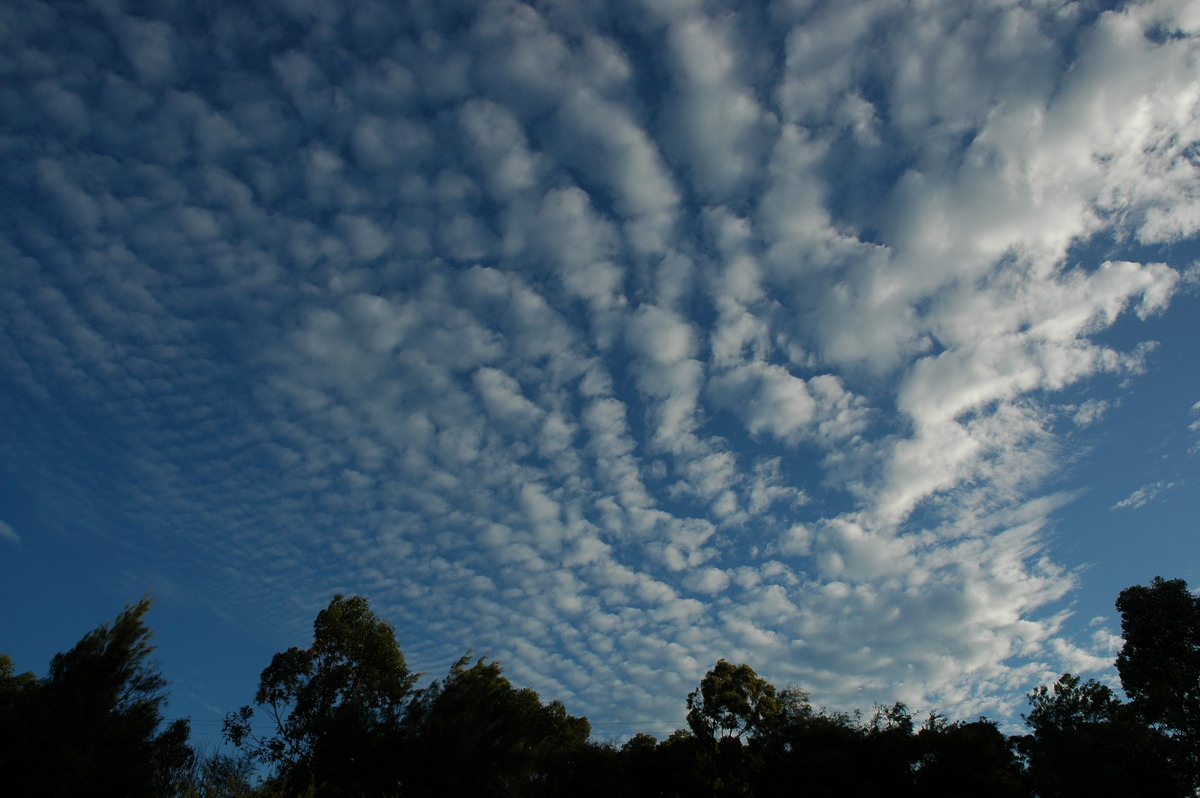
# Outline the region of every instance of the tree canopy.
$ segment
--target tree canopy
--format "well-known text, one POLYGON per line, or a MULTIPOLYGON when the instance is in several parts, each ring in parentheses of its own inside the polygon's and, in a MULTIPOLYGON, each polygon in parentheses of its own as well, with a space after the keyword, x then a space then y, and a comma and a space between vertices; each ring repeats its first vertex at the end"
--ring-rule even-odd
POLYGON ((1129 708, 1139 721, 1163 732, 1170 738, 1171 760, 1187 784, 1200 787, 1200 598, 1190 592, 1184 579, 1167 580, 1157 577, 1147 586, 1133 586, 1121 591, 1116 603, 1122 618, 1123 647, 1116 660, 1116 667, 1129 702, 1129 708))
POLYGON ((686 698, 686 726, 663 739, 637 732, 622 746, 592 739, 589 719, 570 715, 563 704, 511 683, 498 660, 465 655, 452 665, 445 677, 418 688, 390 624, 373 613, 365 597, 336 595, 315 617, 311 645, 278 652, 262 672, 253 702, 226 717, 225 734, 241 755, 217 751, 199 758, 188 744, 189 721, 163 722, 167 682, 152 659, 145 598, 53 658, 45 678, 17 671, 11 658, 0 654, 0 785, 17 796, 94 794, 97 785, 117 795, 243 798, 247 796, 375 796, 401 798, 450 795, 520 798, 612 796, 668 798, 722 797, 970 795, 974 798, 1069 798, 1100 795, 1182 798, 1198 794, 1197 702, 1200 698, 1197 628, 1200 604, 1182 580, 1156 580, 1126 589, 1117 600, 1126 641, 1115 664, 1123 687, 1069 674, 1028 694, 1027 733, 1008 737, 988 718, 952 721, 933 712, 921 725, 903 703, 879 706, 870 715, 815 709, 803 689, 773 685, 749 666, 719 659, 686 698))
POLYGON ((571 760, 571 755, 586 744, 591 730, 587 719, 570 716, 558 700, 544 705, 534 689, 513 687, 497 662, 480 659, 468 668, 469 656, 464 656, 453 665, 447 678, 422 691, 410 712, 408 729, 413 758, 423 766, 413 769, 415 794, 444 795, 518 796, 528 793, 530 788, 562 777, 561 771, 571 760))
POLYGON ((747 664, 734 666, 722 658, 703 678, 698 689, 687 696, 687 722, 693 734, 702 738, 727 738, 740 739, 745 735, 763 731, 773 720, 781 705, 776 688, 761 677, 747 664))
POLYGON ((336 781, 348 788, 372 793, 393 788, 383 761, 389 758, 388 746, 394 742, 416 674, 410 674, 391 625, 374 615, 364 597, 336 595, 315 619, 312 646, 278 652, 261 675, 254 703, 265 710, 272 728, 270 734, 257 735, 252 722, 254 711, 249 705, 226 717, 225 734, 234 745, 245 745, 265 763, 277 766, 283 783, 324 785, 336 781))
POLYGON ((10 657, 0 656, 0 767, 6 788, 14 795, 82 795, 94 793, 97 784, 105 784, 115 795, 156 797, 173 793, 191 768, 194 756, 189 744, 189 721, 180 719, 162 729, 167 682, 151 659, 150 631, 143 620, 152 603, 148 597, 124 609, 111 625, 105 624, 88 633, 74 647, 53 657, 47 677, 38 680, 32 673, 15 674, 10 657))

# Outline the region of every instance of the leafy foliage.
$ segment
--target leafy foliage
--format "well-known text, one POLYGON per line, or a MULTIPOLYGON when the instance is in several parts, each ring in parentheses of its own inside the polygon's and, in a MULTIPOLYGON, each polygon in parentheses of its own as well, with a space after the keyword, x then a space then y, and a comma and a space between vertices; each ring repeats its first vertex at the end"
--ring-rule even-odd
POLYGON ((687 722, 695 737, 715 739, 726 738, 740 739, 745 735, 763 731, 772 721, 781 708, 781 703, 775 687, 757 675, 749 665, 734 666, 722 659, 704 676, 699 688, 687 697, 687 722))
POLYGON ((254 759, 249 755, 232 756, 218 751, 202 757, 198 757, 188 783, 180 793, 180 798, 247 798, 258 794, 251 781, 254 775, 254 759))
POLYGON ((914 787, 919 795, 969 795, 975 798, 997 798, 1027 794, 1027 785, 1013 747, 992 721, 981 719, 950 724, 929 724, 917 734, 918 757, 914 777, 914 787))
POLYGON ((1028 735, 1008 738, 988 719, 954 722, 934 713, 919 728, 904 703, 877 707, 870 717, 813 708, 806 693, 796 687, 776 688, 748 666, 719 660, 687 698, 687 726, 663 740, 637 733, 624 746, 595 742, 587 718, 570 716, 562 704, 510 683, 498 661, 463 656, 441 680, 417 690, 390 625, 373 614, 365 598, 336 596, 315 620, 312 645, 277 653, 262 673, 255 700, 271 729, 261 734, 254 726, 256 708, 246 706, 226 718, 226 738, 245 752, 197 757, 188 744, 188 721, 177 721, 160 730, 167 683, 149 657, 148 599, 126 608, 112 625, 98 627, 67 652, 54 656, 45 679, 16 671, 11 658, 0 654, 0 783, 13 795, 90 795, 98 784, 117 795, 195 798, 476 795, 500 798, 566 796, 728 797, 969 795, 984 798, 1066 798, 1105 795, 1181 798, 1197 794, 1200 604, 1180 579, 1123 590, 1118 603, 1127 640, 1117 663, 1128 703, 1108 684, 1067 674, 1029 694, 1028 735), (254 785, 255 760, 272 768, 268 779, 254 785))
POLYGON ((1122 617, 1123 647, 1115 662, 1123 688, 1130 700, 1129 709, 1138 722, 1162 731, 1170 740, 1162 744, 1186 791, 1200 789, 1200 599, 1189 591, 1185 580, 1166 580, 1156 576, 1148 586, 1133 586, 1121 591, 1116 603, 1122 617))
POLYGON ((591 727, 586 718, 571 717, 559 701, 543 704, 535 690, 513 688, 497 662, 480 659, 468 668, 469 656, 464 656, 452 666, 447 679, 424 690, 412 707, 409 719, 410 754, 421 767, 414 767, 411 780, 417 794, 507 796, 525 795, 534 786, 548 787, 564 777, 565 771, 587 741, 591 727))
POLYGON ((1121 614, 1124 645, 1116 660, 1117 669, 1132 708, 1145 722, 1159 726, 1194 743, 1200 743, 1200 599, 1192 594, 1183 580, 1165 580, 1157 576, 1149 586, 1133 586, 1122 591, 1117 601, 1117 607, 1121 614))
POLYGON ((1092 679, 1082 683, 1079 678, 1070 674, 1065 674, 1051 686, 1041 686, 1028 696, 1032 710, 1025 716, 1026 723, 1035 734, 1058 730, 1074 730, 1091 725, 1110 722, 1116 719, 1120 703, 1111 688, 1092 679))
POLYGON ((338 783, 348 790, 376 794, 394 789, 386 762, 390 758, 388 746, 395 742, 415 675, 410 673, 395 638, 393 627, 370 611, 366 598, 337 595, 315 620, 313 644, 306 649, 292 648, 275 655, 261 676, 254 703, 266 710, 273 728, 271 735, 257 735, 251 722, 255 711, 247 705, 225 717, 225 735, 236 746, 246 745, 260 760, 277 766, 283 783, 299 786, 338 783))
POLYGON ((162 796, 175 792, 191 769, 194 755, 188 743, 189 721, 179 719, 160 731, 167 683, 149 657, 154 648, 149 643, 151 633, 142 620, 152 603, 147 598, 123 610, 111 625, 103 625, 86 635, 69 651, 54 655, 46 678, 38 680, 30 673, 14 675, 11 659, 0 656, 0 727, 4 728, 0 765, 6 787, 13 795, 83 795, 93 793, 99 783, 115 794, 130 796, 162 796))
POLYGON ((1065 673, 1054 685, 1040 687, 1028 696, 1032 708, 1025 720, 1032 733, 1019 741, 1020 748, 1028 761, 1028 773, 1037 795, 1046 798, 1108 794, 1128 796, 1185 796, 1166 757, 1167 740, 1154 730, 1136 722, 1109 687, 1093 680, 1084 681, 1065 673))

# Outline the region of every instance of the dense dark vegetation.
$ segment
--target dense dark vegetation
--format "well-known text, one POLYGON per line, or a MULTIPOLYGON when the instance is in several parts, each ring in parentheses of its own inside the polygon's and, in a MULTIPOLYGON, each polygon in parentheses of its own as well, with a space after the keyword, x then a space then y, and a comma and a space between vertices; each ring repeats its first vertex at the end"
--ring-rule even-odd
POLYGON ((718 661, 687 699, 687 726, 662 741, 639 733, 619 747, 590 739, 589 721, 510 683, 497 662, 464 656, 442 680, 418 689, 389 625, 372 613, 365 598, 336 596, 316 617, 312 645, 277 653, 262 674, 254 703, 228 715, 224 735, 238 753, 198 755, 190 745, 186 719, 163 725, 166 682, 151 659, 144 598, 52 660, 47 677, 15 673, 10 657, 0 655, 0 782, 8 795, 235 796, 884 796, 1156 796, 1194 796, 1200 786, 1200 601, 1182 580, 1154 579, 1149 586, 1129 587, 1117 599, 1125 642, 1116 663, 1125 698, 1106 685, 1067 674, 1030 694, 1025 735, 1006 736, 988 718, 952 722, 936 713, 918 722, 903 704, 876 708, 869 717, 814 708, 802 689, 770 685, 749 666, 718 661))

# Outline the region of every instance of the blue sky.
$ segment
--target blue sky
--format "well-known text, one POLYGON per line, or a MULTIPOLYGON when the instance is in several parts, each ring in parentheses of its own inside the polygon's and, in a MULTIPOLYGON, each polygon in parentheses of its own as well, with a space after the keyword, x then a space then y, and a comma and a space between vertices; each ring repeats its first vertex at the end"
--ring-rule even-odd
POLYGON ((248 700, 272 652, 308 642, 312 617, 336 592, 364 594, 393 625, 411 666, 435 677, 467 649, 503 660, 511 679, 588 716, 603 736, 681 726, 684 697, 719 657, 742 662, 839 710, 904 699, 917 710, 1013 718, 1028 690, 1066 670, 1111 679, 1117 591, 1160 574, 1197 581, 1200 299, 1200 11, 1194 3, 892 2, 480 2, 44 3, 15 0, 0 9, 0 646, 32 671, 148 590, 174 715, 191 715, 199 738, 215 743, 221 715, 248 700))

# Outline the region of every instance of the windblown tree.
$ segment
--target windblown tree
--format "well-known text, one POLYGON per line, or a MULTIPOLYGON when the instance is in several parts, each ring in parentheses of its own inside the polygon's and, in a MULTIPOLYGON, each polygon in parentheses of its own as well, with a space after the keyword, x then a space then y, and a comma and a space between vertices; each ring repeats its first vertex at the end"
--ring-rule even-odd
POLYGON ((0 768, 5 792, 12 795, 89 795, 101 788, 113 795, 153 797, 174 794, 190 772, 195 756, 188 743, 190 730, 188 720, 176 720, 161 730, 167 682, 149 656, 154 651, 149 642, 152 633, 142 621, 152 602, 144 599, 124 609, 111 625, 103 625, 86 635, 71 650, 53 656, 47 677, 39 680, 31 673, 15 674, 9 657, 0 655, 0 768))
POLYGON ((245 706, 225 718, 225 736, 235 746, 245 746, 264 762, 276 767, 280 788, 299 791, 315 784, 325 794, 372 795, 396 793, 399 775, 393 761, 407 702, 416 676, 409 671, 391 625, 374 615, 364 597, 338 595, 316 616, 312 646, 277 653, 262 674, 254 703, 264 710, 272 731, 260 734, 254 727, 254 708, 245 706))

